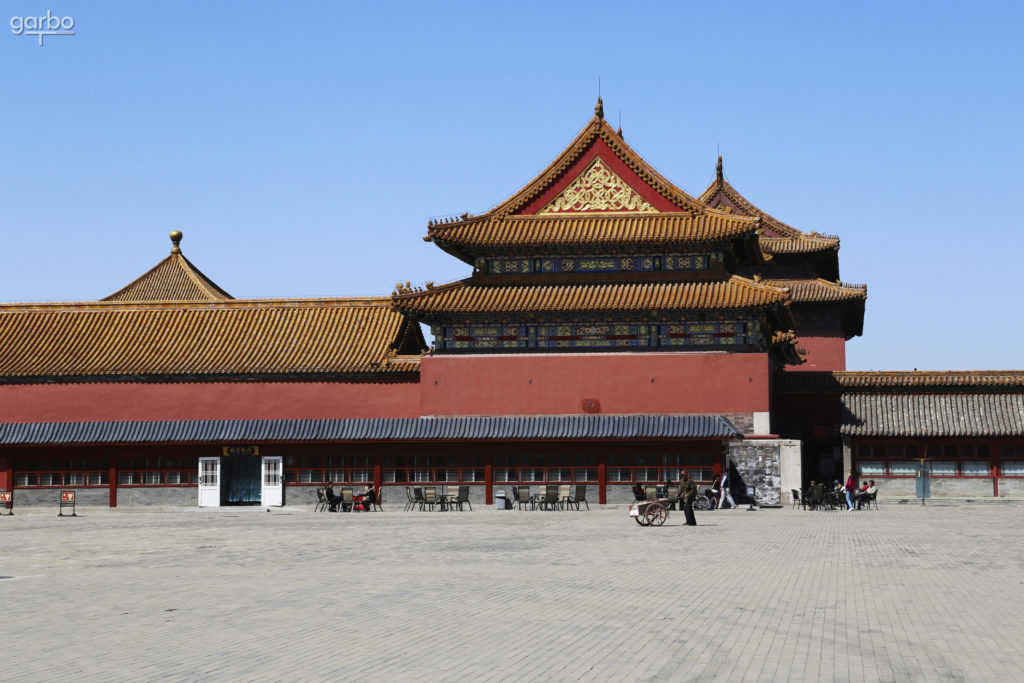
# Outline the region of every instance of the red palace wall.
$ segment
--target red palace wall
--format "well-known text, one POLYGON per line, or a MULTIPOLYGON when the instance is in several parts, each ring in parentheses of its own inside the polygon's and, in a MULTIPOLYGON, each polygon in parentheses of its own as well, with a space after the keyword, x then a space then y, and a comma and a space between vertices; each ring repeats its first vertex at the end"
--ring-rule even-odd
POLYGON ((798 345, 806 350, 807 361, 800 365, 787 367, 787 371, 841 371, 846 369, 845 354, 845 341, 843 337, 834 335, 822 336, 815 336, 802 333, 798 335, 798 345))
POLYGON ((169 420, 415 417, 419 415, 419 384, 414 382, 318 383, 283 382, 265 383, 212 382, 208 383, 94 383, 7 385, 0 386, 0 414, 5 422, 39 422, 169 420))
POLYGON ((667 353, 615 354, 580 354, 479 355, 469 356, 443 355, 424 357, 421 362, 421 415, 576 414, 590 412, 617 414, 727 413, 768 412, 770 403, 771 360, 764 353, 667 353), (584 410, 584 399, 597 399, 598 409, 584 410))

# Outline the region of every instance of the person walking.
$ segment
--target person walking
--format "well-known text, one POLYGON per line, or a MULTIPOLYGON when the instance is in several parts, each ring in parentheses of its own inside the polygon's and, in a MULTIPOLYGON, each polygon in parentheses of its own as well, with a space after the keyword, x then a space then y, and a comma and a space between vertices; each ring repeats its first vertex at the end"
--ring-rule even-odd
POLYGON ((735 503, 731 494, 731 478, 729 475, 728 468, 722 473, 721 484, 721 494, 718 509, 724 509, 726 501, 728 501, 730 509, 735 509, 735 503))
POLYGON ((694 513, 693 504, 698 493, 696 483, 689 479, 688 474, 684 473, 683 477, 680 483, 683 495, 684 504, 683 509, 686 521, 685 524, 689 526, 696 526, 696 521, 694 513))
POLYGON ((848 474, 845 486, 845 494, 849 512, 855 510, 853 501, 856 488, 856 482, 853 469, 851 469, 848 474))

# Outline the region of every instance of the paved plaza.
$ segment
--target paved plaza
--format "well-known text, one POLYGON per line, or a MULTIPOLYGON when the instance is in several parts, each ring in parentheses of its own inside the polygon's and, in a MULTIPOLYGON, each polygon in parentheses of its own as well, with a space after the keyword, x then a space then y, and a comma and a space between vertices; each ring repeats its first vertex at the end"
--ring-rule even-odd
POLYGON ((698 528, 685 527, 678 512, 661 528, 641 528, 627 518, 624 505, 580 512, 500 511, 478 505, 475 512, 316 514, 310 510, 80 509, 78 518, 58 518, 52 509, 22 509, 0 520, 0 578, 2 661, 0 680, 388 680, 845 681, 1020 680, 1024 665, 1024 506, 1013 502, 932 506, 883 504, 880 510, 809 512, 785 508, 698 513, 698 528))

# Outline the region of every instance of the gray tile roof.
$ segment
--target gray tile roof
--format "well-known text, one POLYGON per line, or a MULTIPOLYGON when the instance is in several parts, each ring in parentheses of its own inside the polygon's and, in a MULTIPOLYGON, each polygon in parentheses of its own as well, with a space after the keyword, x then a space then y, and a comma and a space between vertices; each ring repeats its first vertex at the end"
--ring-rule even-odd
POLYGON ((156 443, 378 441, 529 440, 539 439, 588 440, 642 438, 691 439, 720 439, 741 437, 742 433, 725 417, 718 415, 565 415, 559 416, 524 416, 293 420, 216 420, 116 422, 28 423, 0 423, 0 445, 116 443, 156 443))
POLYGON ((894 394, 843 393, 841 397, 842 405, 841 431, 844 435, 883 437, 964 437, 987 436, 1024 436, 1024 395, 1017 393, 953 394, 894 394))

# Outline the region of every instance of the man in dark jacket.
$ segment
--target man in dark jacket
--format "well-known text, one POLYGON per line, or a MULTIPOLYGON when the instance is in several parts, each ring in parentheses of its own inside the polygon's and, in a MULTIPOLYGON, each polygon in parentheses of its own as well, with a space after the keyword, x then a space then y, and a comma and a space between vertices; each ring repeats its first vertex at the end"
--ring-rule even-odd
POLYGON ((680 483, 683 494, 683 500, 684 502, 683 509, 686 520, 686 525, 691 526, 696 526, 696 521, 693 508, 693 503, 698 493, 696 483, 689 479, 688 474, 684 473, 683 477, 680 483))

